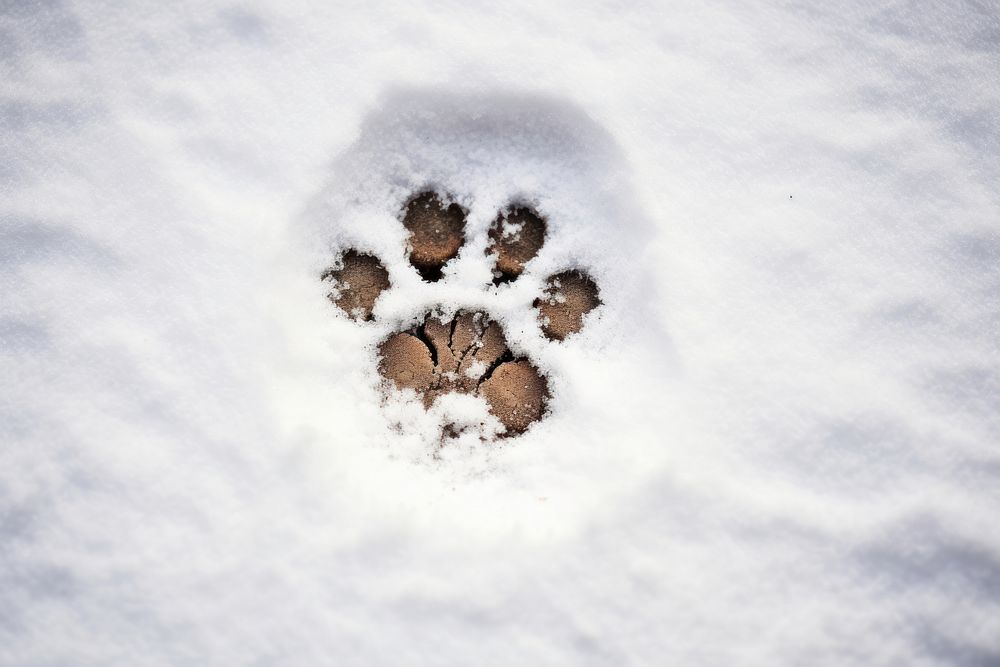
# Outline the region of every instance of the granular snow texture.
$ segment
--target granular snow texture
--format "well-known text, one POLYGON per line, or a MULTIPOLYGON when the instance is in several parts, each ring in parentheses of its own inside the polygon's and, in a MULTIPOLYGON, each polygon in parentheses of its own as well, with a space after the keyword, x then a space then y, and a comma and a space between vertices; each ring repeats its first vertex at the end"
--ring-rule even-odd
POLYGON ((993 666, 1000 657, 1000 5, 986 2, 793 2, 551 3, 74 2, 0 2, 0 664, 12 667, 210 665, 625 665, 993 666), (378 344, 429 314, 484 313, 502 325, 512 357, 529 359, 547 379, 546 417, 507 439, 480 395, 452 393, 426 408, 405 391, 385 392, 378 344), (466 216, 458 252, 426 280, 413 266, 404 210, 414 194, 432 190, 466 216), (593 280, 600 302, 563 341, 545 336, 535 307, 551 277, 569 272, 593 280), (379 260, 389 287, 349 317, 332 303, 325 275, 347 251, 379 260), (495 273, 497 219, 520 207, 544 220, 544 243, 515 279, 495 273))

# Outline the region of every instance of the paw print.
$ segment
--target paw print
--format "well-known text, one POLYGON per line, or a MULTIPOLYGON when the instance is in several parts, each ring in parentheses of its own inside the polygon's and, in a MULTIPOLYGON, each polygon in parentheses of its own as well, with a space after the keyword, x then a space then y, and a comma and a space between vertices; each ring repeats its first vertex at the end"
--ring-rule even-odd
MULTIPOLYGON (((546 416, 550 392, 548 379, 531 358, 513 354, 503 323, 482 309, 462 309, 448 313, 441 307, 430 310, 415 324, 391 334, 378 344, 378 369, 385 392, 401 391, 429 409, 442 397, 454 393, 481 397, 502 426, 499 437, 517 436, 546 416)), ((443 279, 445 266, 456 257, 466 243, 467 211, 432 190, 411 196, 399 216, 407 235, 406 255, 412 267, 427 284, 443 279)), ((513 205, 497 214, 487 232, 487 249, 482 261, 492 262, 492 285, 483 285, 485 290, 499 290, 518 279, 543 248, 547 233, 546 220, 529 205, 513 205)), ((575 267, 549 276, 532 304, 540 332, 554 345, 584 328, 585 316, 601 304, 598 287, 587 274, 575 267)), ((385 291, 391 289, 390 274, 377 256, 350 249, 321 278, 331 284, 330 300, 349 317, 359 322, 373 321, 376 302, 385 291)))

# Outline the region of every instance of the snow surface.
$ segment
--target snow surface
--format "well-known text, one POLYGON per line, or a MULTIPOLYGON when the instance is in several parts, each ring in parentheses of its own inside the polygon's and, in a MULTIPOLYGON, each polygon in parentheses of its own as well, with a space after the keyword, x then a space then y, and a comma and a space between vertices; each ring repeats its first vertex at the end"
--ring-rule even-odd
MULTIPOLYGON (((1000 665, 1000 29, 996 2, 354 3, 38 3, 0 2, 0 597, 0 665, 1000 665), (485 308, 504 321, 512 345, 551 373, 553 413, 520 438, 490 449, 463 438, 432 459, 425 438, 435 416, 403 401, 381 402, 373 343, 436 305, 485 308), (438 284, 423 286, 406 263, 398 211, 408 193, 431 183, 469 208, 469 243, 438 284), (519 282, 489 290, 485 230, 498 209, 512 201, 531 202, 549 217, 550 238, 519 282), (528 307, 548 274, 573 266, 591 271, 605 300, 581 333, 558 345, 541 338, 528 307), (379 254, 395 286, 377 303, 375 324, 354 324, 326 302, 318 274, 347 246, 379 254)), ((441 408, 472 420, 483 406, 466 395, 441 408)))

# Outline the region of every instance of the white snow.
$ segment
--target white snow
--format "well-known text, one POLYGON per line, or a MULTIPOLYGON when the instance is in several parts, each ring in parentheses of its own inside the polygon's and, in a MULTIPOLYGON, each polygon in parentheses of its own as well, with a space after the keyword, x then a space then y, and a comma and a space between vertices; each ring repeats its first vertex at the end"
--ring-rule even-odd
POLYGON ((1 665, 178 665, 994 665, 1000 663, 1000 58, 998 3, 503 3, 278 3, 7 3, 0 6, 0 649, 1 665), (384 398, 375 371, 375 343, 436 306, 485 310, 504 323, 511 345, 550 374, 551 414, 522 437, 487 447, 478 438, 502 428, 474 396, 449 396, 428 412, 398 391, 384 398), (423 284, 406 261, 399 209, 414 189, 434 185, 469 209, 468 242, 439 283, 423 284), (518 282, 491 288, 486 229, 510 202, 530 203, 549 219, 548 242, 518 282), (375 323, 354 323, 326 301, 320 274, 349 246, 381 257, 394 285, 377 303, 375 323), (549 274, 585 268, 601 287, 602 306, 563 344, 543 339, 530 306, 549 274), (439 450, 428 443, 444 421, 471 427, 439 450))

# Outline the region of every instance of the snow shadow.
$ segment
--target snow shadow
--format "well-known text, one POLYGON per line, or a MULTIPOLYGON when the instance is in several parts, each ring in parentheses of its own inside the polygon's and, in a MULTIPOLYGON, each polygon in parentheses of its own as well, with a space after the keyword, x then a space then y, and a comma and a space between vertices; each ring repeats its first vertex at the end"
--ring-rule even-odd
POLYGON ((649 306, 659 300, 643 257, 657 229, 640 206, 630 183, 630 170, 620 148, 608 131, 572 102, 541 94, 512 92, 473 93, 431 88, 398 88, 387 91, 361 124, 358 139, 333 161, 327 186, 306 210, 306 223, 314 234, 312 241, 329 253, 352 247, 378 255, 393 273, 393 266, 402 266, 406 237, 398 219, 401 208, 414 193, 431 187, 446 194, 468 210, 468 238, 454 267, 458 274, 484 257, 486 229, 499 212, 513 203, 526 203, 539 211, 547 220, 548 232, 543 249, 531 265, 535 278, 570 268, 584 268, 598 284, 616 334, 632 338, 656 330, 648 344, 662 353, 673 349, 649 306))

